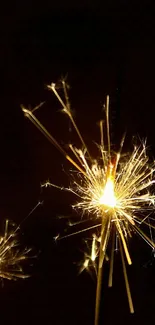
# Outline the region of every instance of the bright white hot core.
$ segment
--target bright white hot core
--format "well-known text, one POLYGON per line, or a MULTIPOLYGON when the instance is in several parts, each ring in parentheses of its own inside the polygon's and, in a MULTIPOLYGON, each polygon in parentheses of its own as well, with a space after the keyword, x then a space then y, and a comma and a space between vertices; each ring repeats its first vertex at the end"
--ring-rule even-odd
POLYGON ((108 206, 112 208, 114 208, 116 204, 116 199, 114 191, 114 183, 112 179, 108 177, 107 182, 104 189, 103 194, 100 199, 100 204, 102 204, 108 206))

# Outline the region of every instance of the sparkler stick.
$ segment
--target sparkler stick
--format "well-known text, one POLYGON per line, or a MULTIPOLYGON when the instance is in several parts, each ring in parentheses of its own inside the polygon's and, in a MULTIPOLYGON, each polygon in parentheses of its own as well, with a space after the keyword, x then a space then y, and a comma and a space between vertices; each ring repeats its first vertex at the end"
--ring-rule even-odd
POLYGON ((62 111, 66 113, 70 120, 78 136, 81 141, 82 149, 78 149, 71 145, 69 147, 71 151, 71 156, 63 149, 57 141, 46 129, 35 116, 34 112, 38 107, 31 111, 22 106, 23 112, 30 120, 66 158, 77 170, 77 179, 74 175, 73 185, 67 189, 47 182, 43 186, 49 185, 69 191, 75 194, 79 200, 73 207, 83 212, 82 215, 87 214, 92 217, 87 218, 88 226, 80 230, 76 230, 63 236, 57 236, 58 239, 66 238, 95 228, 100 232, 100 236, 92 237, 91 254, 87 256, 83 264, 82 270, 88 268, 91 260, 96 272, 95 260, 98 260, 98 270, 96 296, 95 325, 98 325, 100 304, 103 267, 104 261, 108 261, 109 240, 112 240, 111 246, 109 275, 108 286, 112 286, 114 260, 115 240, 116 237, 116 249, 120 250, 123 271, 126 289, 130 312, 133 313, 134 311, 127 273, 125 259, 130 266, 132 263, 128 246, 133 231, 140 235, 152 248, 155 248, 154 242, 144 232, 140 227, 142 225, 155 228, 150 222, 150 214, 154 212, 155 200, 155 196, 150 189, 155 182, 154 174, 155 170, 155 162, 150 163, 146 153, 146 144, 144 143, 139 146, 134 146, 133 152, 130 155, 123 157, 122 152, 125 136, 123 136, 118 153, 113 153, 111 149, 109 122, 109 96, 107 96, 105 108, 105 123, 100 122, 100 131, 101 143, 99 147, 102 161, 99 159, 94 162, 73 117, 70 107, 69 99, 65 82, 62 80, 62 86, 65 98, 65 103, 57 91, 55 84, 48 85, 48 89, 52 90, 62 107, 62 111), (91 225, 92 220, 94 220, 95 225, 91 225))
POLYGON ((111 252, 110 261, 109 276, 108 283, 108 287, 112 287, 113 277, 113 272, 114 260, 114 256, 115 240, 115 233, 113 228, 112 231, 112 241, 111 252))
POLYGON ((126 288, 129 305, 130 311, 132 313, 134 313, 133 303, 132 300, 131 293, 129 285, 129 281, 128 280, 126 268, 125 263, 124 256, 123 252, 122 245, 120 238, 119 239, 120 251, 121 255, 123 270, 124 277, 126 288))
POLYGON ((96 297, 95 316, 95 325, 98 325, 99 319, 99 314, 100 304, 101 294, 102 280, 103 268, 102 268, 108 242, 110 234, 111 217, 109 215, 105 220, 103 217, 102 221, 101 234, 101 240, 99 258, 98 270, 97 281, 96 297))

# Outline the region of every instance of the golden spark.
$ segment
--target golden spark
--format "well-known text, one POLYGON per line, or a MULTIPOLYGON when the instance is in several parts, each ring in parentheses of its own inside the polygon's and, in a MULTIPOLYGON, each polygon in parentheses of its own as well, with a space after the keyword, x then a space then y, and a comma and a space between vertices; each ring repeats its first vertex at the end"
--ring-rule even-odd
MULTIPOLYGON (((119 151, 116 153, 111 150, 109 126, 109 96, 107 96, 105 108, 105 128, 103 128, 103 121, 100 122, 100 128, 101 142, 99 146, 100 158, 96 160, 92 158, 77 126, 72 114, 68 97, 66 83, 62 80, 62 86, 64 94, 64 101, 60 95, 54 83, 48 86, 48 89, 52 90, 60 103, 62 107, 62 111, 67 114, 77 134, 81 141, 82 149, 78 149, 72 145, 69 146, 71 153, 69 154, 63 149, 57 141, 46 129, 35 116, 34 113, 42 104, 36 107, 32 110, 27 109, 22 105, 22 109, 24 113, 34 124, 49 140, 66 158, 77 170, 77 175, 73 177, 72 185, 68 188, 63 189, 73 193, 77 196, 78 202, 73 206, 77 209, 81 210, 82 215, 87 214, 87 221, 96 223, 88 227, 59 238, 64 238, 92 229, 98 230, 95 236, 93 232, 92 238, 91 253, 86 255, 81 270, 87 269, 93 265, 97 270, 97 286, 96 297, 95 320, 95 325, 98 325, 103 267, 104 260, 109 260, 109 275, 108 286, 111 287, 113 280, 114 254, 115 249, 119 249, 122 262, 124 277, 130 312, 134 312, 133 304, 127 275, 126 262, 130 265, 132 264, 128 244, 133 232, 137 232, 154 250, 155 244, 141 229, 141 225, 146 225, 155 228, 150 222, 151 214, 154 210, 155 200, 155 196, 152 192, 152 186, 155 181, 154 176, 155 166, 154 162, 150 163, 146 151, 146 144, 142 143, 138 146, 134 146, 133 151, 127 155, 122 155, 122 151, 124 140, 124 136, 121 142, 119 151), (96 261, 98 266, 96 268, 96 261)), ((62 189, 62 187, 48 182, 41 186, 52 186, 62 189)))

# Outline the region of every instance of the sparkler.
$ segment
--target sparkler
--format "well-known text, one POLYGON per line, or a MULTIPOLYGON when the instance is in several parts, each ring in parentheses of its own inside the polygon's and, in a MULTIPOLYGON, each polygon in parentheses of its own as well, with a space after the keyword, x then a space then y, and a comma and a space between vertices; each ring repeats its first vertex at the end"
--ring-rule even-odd
MULTIPOLYGON (((8 220, 5 221, 5 226, 4 235, 0 237, 0 278, 3 279, 11 280, 24 279, 29 277, 29 275, 25 274, 24 274, 22 265, 25 260, 29 258, 30 258, 29 253, 31 250, 31 248, 27 248, 21 249, 19 247, 19 242, 17 238, 18 237, 19 227, 12 223, 8 220)), ((42 202, 38 202, 35 206, 30 212, 23 220, 20 224, 21 225, 33 212, 41 203, 42 202)))
POLYGON ((4 235, 0 237, 0 277, 3 279, 11 280, 15 280, 19 278, 26 279, 24 278, 30 277, 29 276, 23 273, 22 262, 28 258, 28 253, 29 253, 31 249, 26 248, 22 250, 19 249, 19 243, 17 239, 17 232, 18 228, 14 229, 14 224, 13 226, 13 230, 9 230, 9 220, 6 220, 5 227, 4 235))
POLYGON ((154 250, 155 245, 148 235, 144 233, 140 226, 144 224, 149 227, 154 227, 150 222, 150 215, 154 210, 155 200, 155 196, 152 192, 152 186, 155 181, 154 176, 155 166, 154 162, 150 163, 146 151, 146 143, 142 143, 138 146, 134 146, 133 152, 125 157, 122 155, 122 151, 124 140, 124 136, 121 142, 119 151, 116 153, 111 150, 109 123, 109 96, 107 96, 105 108, 105 129, 102 120, 100 123, 100 128, 101 142, 99 146, 100 158, 95 161, 91 156, 72 115, 69 102, 66 83, 62 80, 62 86, 64 94, 64 101, 60 95, 54 82, 47 88, 53 92, 62 106, 62 111, 68 116, 77 134, 81 141, 82 149, 78 149, 72 145, 69 145, 71 153, 69 154, 63 149, 57 141, 46 129, 35 116, 34 113, 43 103, 31 110, 27 109, 22 105, 23 112, 48 139, 66 158, 77 170, 77 177, 74 176, 71 187, 63 188, 57 185, 47 182, 41 186, 52 186, 72 192, 77 196, 78 200, 74 207, 81 211, 82 215, 88 215, 87 222, 94 222, 94 224, 60 238, 64 238, 92 229, 93 233, 91 249, 91 253, 86 255, 81 271, 90 266, 94 266, 97 271, 97 284, 96 297, 95 320, 95 325, 99 323, 99 312, 101 291, 103 266, 105 260, 109 260, 109 275, 108 286, 111 287, 113 283, 114 251, 116 243, 120 252, 125 283, 130 312, 134 314, 134 309, 127 275, 126 264, 132 265, 128 244, 133 232, 137 232, 154 250), (95 235, 94 230, 97 230, 95 235))

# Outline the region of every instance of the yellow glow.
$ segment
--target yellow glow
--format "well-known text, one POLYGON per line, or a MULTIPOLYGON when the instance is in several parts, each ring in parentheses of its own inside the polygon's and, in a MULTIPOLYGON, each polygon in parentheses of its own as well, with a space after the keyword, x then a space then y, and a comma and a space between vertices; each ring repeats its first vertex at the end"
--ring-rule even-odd
POLYGON ((100 204, 102 204, 108 206, 112 208, 114 208, 116 204, 116 199, 114 191, 114 184, 113 180, 109 177, 107 180, 107 182, 104 189, 104 192, 100 199, 100 204))

